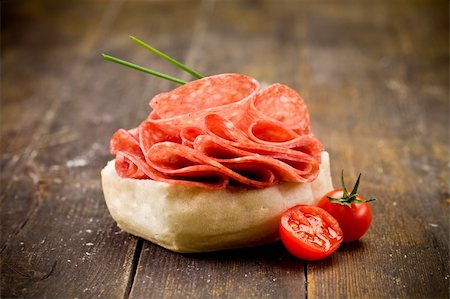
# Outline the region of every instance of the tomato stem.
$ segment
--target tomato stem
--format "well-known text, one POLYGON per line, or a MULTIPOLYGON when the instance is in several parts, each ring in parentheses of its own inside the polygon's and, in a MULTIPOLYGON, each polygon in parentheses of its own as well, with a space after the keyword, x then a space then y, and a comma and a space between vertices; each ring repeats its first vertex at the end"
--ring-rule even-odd
POLYGON ((344 170, 342 170, 341 175, 341 181, 343 194, 342 198, 335 198, 328 196, 326 197, 332 202, 337 203, 351 207, 351 204, 355 203, 358 204, 364 203, 376 200, 375 198, 366 199, 362 200, 358 199, 359 196, 357 192, 359 186, 361 175, 361 173, 360 173, 356 182, 352 189, 351 193, 349 194, 344 181, 344 170))

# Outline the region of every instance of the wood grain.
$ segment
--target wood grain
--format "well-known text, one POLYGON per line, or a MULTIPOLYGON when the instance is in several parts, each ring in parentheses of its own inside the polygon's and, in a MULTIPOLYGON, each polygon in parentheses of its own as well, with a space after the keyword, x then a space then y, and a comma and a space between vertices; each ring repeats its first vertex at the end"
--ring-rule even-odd
POLYGON ((259 298, 263 297, 276 298, 282 298, 304 296, 304 263, 288 254, 279 243, 254 248, 204 254, 176 254, 144 241, 144 248, 142 252, 130 298, 141 298, 150 294, 154 298, 259 298))
MULTIPOLYGON (((48 24, 49 32, 40 32, 49 37, 62 20, 66 25, 77 22, 78 42, 68 54, 65 67, 56 72, 59 88, 47 90, 42 96, 50 97, 50 103, 43 112, 44 116, 42 127, 35 131, 29 146, 31 152, 22 163, 30 167, 17 170, 20 175, 7 190, 2 188, 4 199, 2 209, 2 232, 1 281, 2 297, 122 297, 128 286, 128 280, 132 265, 137 239, 121 232, 111 221, 102 199, 98 170, 103 163, 97 160, 108 157, 107 148, 99 142, 107 143, 107 137, 101 138, 108 125, 101 116, 97 118, 99 105, 98 101, 85 101, 84 98, 95 95, 89 82, 96 82, 96 73, 89 72, 94 48, 103 30, 107 30, 116 16, 119 8, 118 4, 101 3, 97 5, 79 3, 60 7, 51 2, 45 4, 55 17, 61 13, 66 18, 53 18, 40 15, 48 24)), ((28 16, 19 14, 36 10, 38 14, 47 9, 42 3, 28 3, 16 13, 27 22, 28 16)), ((64 51, 61 45, 48 43, 48 53, 64 51)), ((97 84, 103 85, 112 77, 104 76, 97 84)), ((38 61, 40 53, 34 54, 28 50, 28 54, 38 61)), ((26 118, 26 115, 16 114, 19 119, 26 118)), ((18 129, 23 129, 19 124, 18 129)))
POLYGON ((0 167, 1 199, 1 266, 0 289, 2 297, 153 298, 291 298, 366 297, 373 298, 448 297, 448 184, 449 104, 448 3, 443 1, 372 1, 366 2, 346 1, 339 4, 327 1, 175 1, 2 1, 0 167), (148 100, 157 93, 173 89, 175 85, 101 60, 98 54, 105 52, 189 80, 189 76, 133 44, 128 38, 129 34, 137 36, 205 74, 241 71, 265 83, 280 82, 298 89, 308 104, 314 131, 330 153, 335 183, 343 168, 350 183, 362 171, 361 193, 379 198, 373 205, 373 227, 360 242, 343 245, 336 254, 321 262, 307 263, 290 256, 280 243, 254 248, 204 254, 176 254, 120 231, 105 208, 98 173, 111 157, 108 152, 109 138, 116 129, 134 127, 149 114, 148 100))
MULTIPOLYGON (((54 12, 64 7, 53 3, 43 2, 39 5, 28 2, 10 3, 2 3, 2 72, 8 75, 2 76, 2 113, 0 129, 2 141, 0 147, 1 154, 0 165, 1 173, 0 177, 2 189, 1 200, 1 209, 8 212, 8 217, 2 217, 2 236, 0 248, 4 249, 5 241, 22 226, 35 207, 35 203, 32 199, 38 179, 34 174, 37 166, 32 162, 42 137, 48 133, 49 124, 55 117, 55 109, 58 105, 62 90, 60 78, 66 77, 79 63, 80 51, 78 47, 89 34, 88 26, 95 24, 91 16, 102 12, 100 7, 91 6, 92 14, 83 17, 83 7, 67 4, 67 11, 72 11, 72 16, 62 17, 54 12), (70 30, 70 22, 76 19, 87 26, 75 32, 70 30), (54 32, 54 28, 60 28, 59 32, 54 32), (33 27, 36 31, 28 30, 33 27)), ((56 139, 62 143, 73 140, 73 136, 59 134, 56 139)))
POLYGON ((308 263, 308 295, 314 298, 335 297, 407 297, 444 297, 448 290, 447 260, 448 207, 445 180, 448 175, 448 168, 442 169, 448 155, 448 52, 448 14, 434 4, 372 5, 356 5, 349 10, 331 5, 314 5, 307 21, 307 53, 310 66, 314 66, 317 77, 310 75, 308 83, 312 98, 316 99, 309 108, 323 116, 323 121, 316 122, 316 132, 331 151, 334 178, 339 177, 340 169, 346 169, 348 178, 355 179, 358 172, 364 173, 360 192, 379 198, 373 204, 374 216, 373 225, 367 236, 357 243, 345 245, 329 259, 318 263, 308 263), (349 24, 353 24, 352 30, 344 30, 349 24), (415 30, 413 24, 420 24, 420 30, 415 30), (334 77, 334 84, 327 84, 334 77), (323 75, 329 80, 321 81, 323 75), (335 107, 330 111, 327 107, 335 107))

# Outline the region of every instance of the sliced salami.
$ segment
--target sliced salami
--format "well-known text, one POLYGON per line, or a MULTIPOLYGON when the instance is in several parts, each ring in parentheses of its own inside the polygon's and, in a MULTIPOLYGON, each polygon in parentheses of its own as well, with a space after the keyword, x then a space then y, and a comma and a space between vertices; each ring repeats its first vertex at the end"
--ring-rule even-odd
POLYGON ((116 153, 115 166, 117 173, 122 177, 137 179, 144 179, 149 178, 147 174, 141 169, 140 169, 138 165, 128 158, 128 152, 120 152, 120 151, 116 153))
POLYGON ((184 127, 180 132, 180 136, 182 140, 182 144, 192 147, 195 140, 199 135, 205 134, 205 132, 199 128, 195 127, 184 127))
MULTIPOLYGON (((256 80, 247 76, 239 74, 222 74, 193 81, 169 92, 160 94, 156 96, 150 101, 150 105, 154 112, 154 115, 158 115, 161 118, 172 118, 180 115, 193 114, 196 112, 228 105, 234 103, 239 102, 254 94, 259 85, 256 80)), ((228 110, 224 108, 218 110, 228 110)))
POLYGON ((214 136, 206 135, 201 135, 196 138, 194 145, 194 148, 199 151, 221 163, 223 165, 227 167, 237 167, 238 164, 241 169, 244 167, 252 168, 256 165, 260 168, 270 169, 280 181, 301 182, 307 181, 301 174, 298 169, 294 168, 288 164, 269 156, 264 156, 246 151, 232 146, 222 139, 214 136))
POLYGON ((260 167, 258 170, 262 173, 256 174, 252 169, 244 169, 238 165, 236 168, 230 167, 226 167, 222 164, 208 156, 194 149, 181 144, 169 142, 161 142, 153 146, 148 159, 150 165, 162 173, 174 177, 185 177, 186 173, 193 174, 199 173, 208 175, 215 173, 226 175, 231 179, 243 185, 258 188, 262 188, 272 186, 276 181, 275 175, 268 169, 260 167))
MULTIPOLYGON (((163 182, 194 186, 211 189, 220 189, 224 188, 228 185, 229 181, 227 176, 216 171, 209 171, 185 172, 184 175, 173 177, 160 172, 154 168, 141 157, 130 152, 119 152, 116 158, 116 171, 117 171, 118 163, 122 165, 118 167, 122 167, 124 163, 128 163, 132 169, 137 169, 137 173, 143 173, 147 178, 163 182)), ((123 173, 118 172, 119 175, 123 176, 123 173)), ((138 177, 130 177, 133 178, 140 178, 138 177)))
POLYGON ((250 113, 253 113, 257 119, 265 119, 279 122, 288 128, 295 131, 300 134, 309 133, 310 129, 310 121, 307 107, 303 100, 297 92, 285 85, 277 83, 269 86, 257 94, 257 95, 251 105, 251 109, 250 113))
POLYGON ((116 154, 120 151, 130 151, 137 154, 142 154, 138 139, 135 137, 138 137, 132 133, 136 133, 135 129, 129 131, 122 129, 120 129, 114 133, 111 139, 110 144, 110 150, 111 154, 116 154))
POLYGON ((228 141, 230 145, 247 150, 253 153, 268 155, 282 155, 295 157, 297 160, 299 156, 309 160, 311 157, 320 162, 320 154, 322 150, 322 144, 312 134, 300 135, 277 122, 264 120, 253 122, 247 131, 247 134, 235 127, 233 123, 225 119, 218 115, 208 115, 205 119, 205 126, 208 133, 228 141))
POLYGON ((312 182, 318 174, 322 144, 311 133, 307 108, 302 98, 293 90, 283 84, 273 84, 258 93, 258 81, 247 76, 238 74, 223 74, 204 78, 188 83, 172 91, 155 96, 150 103, 153 110, 146 119, 136 128, 128 131, 121 129, 113 135, 110 146, 111 153, 116 155, 116 171, 120 176, 136 179, 149 179, 166 182, 215 189, 233 185, 255 188, 265 188, 281 181, 300 182, 312 182))
POLYGON ((146 120, 140 124, 138 128, 139 136, 139 141, 140 147, 144 155, 146 157, 151 147, 155 144, 166 141, 177 142, 181 141, 178 130, 174 130, 166 126, 164 128, 157 123, 150 121, 146 120))

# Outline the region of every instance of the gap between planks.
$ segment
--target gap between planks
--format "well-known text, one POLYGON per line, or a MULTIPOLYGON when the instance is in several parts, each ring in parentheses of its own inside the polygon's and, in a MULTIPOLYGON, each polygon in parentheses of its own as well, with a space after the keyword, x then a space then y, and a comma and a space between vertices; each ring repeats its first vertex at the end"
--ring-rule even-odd
POLYGON ((124 299, 128 299, 129 297, 134 284, 135 278, 137 274, 137 270, 139 265, 141 254, 142 253, 144 240, 141 238, 139 238, 137 243, 132 262, 132 267, 127 285, 125 291, 123 298, 124 299))
MULTIPOLYGON (((199 16, 194 28, 193 34, 190 46, 185 58, 185 64, 189 66, 194 66, 195 62, 198 58, 198 53, 201 44, 205 38, 209 17, 214 9, 217 0, 202 0, 201 5, 199 11, 199 16)), ((128 299, 132 292, 134 285, 135 279, 138 274, 138 269, 141 258, 141 252, 142 254, 144 240, 141 238, 139 238, 136 247, 132 263, 132 268, 127 285, 123 298, 124 299, 128 299)), ((180 76, 178 77, 184 80, 188 80, 189 75, 181 71, 179 71, 180 76)))
POLYGON ((307 270, 308 266, 308 262, 305 261, 304 264, 304 275, 305 283, 304 281, 305 291, 305 299, 308 299, 308 275, 307 270))

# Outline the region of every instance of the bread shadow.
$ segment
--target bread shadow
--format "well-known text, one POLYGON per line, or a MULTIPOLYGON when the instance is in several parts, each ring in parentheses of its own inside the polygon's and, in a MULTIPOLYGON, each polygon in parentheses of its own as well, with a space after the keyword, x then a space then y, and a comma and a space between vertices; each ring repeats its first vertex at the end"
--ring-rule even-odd
POLYGON ((253 247, 234 249, 230 249, 221 251, 202 253, 196 253, 182 254, 183 257, 199 262, 219 264, 243 264, 257 266, 264 266, 279 267, 287 269, 303 270, 305 261, 299 259, 293 256, 288 252, 280 241, 272 243, 253 247))
POLYGON ((306 266, 310 269, 320 269, 339 266, 341 259, 347 255, 358 255, 366 249, 367 245, 363 242, 359 241, 348 243, 343 243, 339 249, 332 255, 322 260, 316 261, 307 261, 297 258, 289 253, 280 241, 264 245, 259 246, 202 253, 176 253, 146 241, 144 247, 150 248, 146 255, 147 258, 153 257, 158 260, 169 260, 179 267, 192 267, 196 269, 234 269, 233 271, 238 273, 243 271, 247 273, 260 271, 260 269, 270 269, 270 272, 295 273, 299 273, 305 271, 306 266))
POLYGON ((185 258, 196 260, 200 260, 218 263, 246 263, 261 264, 297 270, 303 269, 304 264, 313 265, 320 265, 320 267, 328 267, 337 263, 343 256, 350 255, 357 255, 366 250, 367 245, 362 241, 357 241, 349 243, 343 243, 336 252, 323 260, 315 261, 307 261, 297 258, 289 253, 281 242, 279 241, 274 243, 253 247, 227 250, 215 252, 182 254, 185 258))

